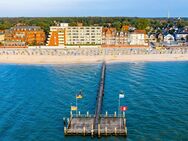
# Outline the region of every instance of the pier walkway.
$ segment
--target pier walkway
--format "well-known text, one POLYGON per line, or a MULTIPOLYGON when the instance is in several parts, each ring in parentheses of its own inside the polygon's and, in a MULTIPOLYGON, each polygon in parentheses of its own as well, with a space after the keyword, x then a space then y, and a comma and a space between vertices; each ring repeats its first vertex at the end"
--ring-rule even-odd
POLYGON ((101 112, 102 108, 103 97, 104 95, 104 90, 105 76, 106 72, 105 74, 106 68, 106 64, 107 63, 103 62, 101 70, 100 81, 99 89, 97 99, 96 109, 95 112, 94 127, 96 129, 97 129, 99 122, 101 112))
POLYGON ((100 79, 99 84, 99 90, 98 90, 96 106, 95 113, 94 115, 90 115, 88 111, 87 114, 83 115, 79 112, 77 115, 73 115, 71 111, 70 114, 70 118, 64 119, 64 134, 65 136, 76 135, 81 135, 86 136, 86 135, 94 137, 95 136, 101 137, 102 136, 113 136, 111 135, 118 136, 125 136, 127 135, 127 131, 125 114, 116 116, 118 115, 116 113, 115 111, 113 115, 109 115, 107 111, 105 115, 102 115, 102 108, 104 93, 105 80, 106 70, 106 63, 104 62, 102 63, 100 79))

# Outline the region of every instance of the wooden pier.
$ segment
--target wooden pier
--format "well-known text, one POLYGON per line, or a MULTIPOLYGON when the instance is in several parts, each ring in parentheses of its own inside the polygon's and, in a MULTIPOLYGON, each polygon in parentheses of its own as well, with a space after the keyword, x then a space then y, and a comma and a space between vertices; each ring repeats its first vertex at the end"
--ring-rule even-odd
POLYGON ((104 92, 105 81, 106 69, 106 64, 107 63, 103 62, 101 70, 101 72, 99 84, 99 88, 97 96, 97 101, 96 105, 95 114, 94 115, 90 115, 89 112, 83 115, 79 112, 79 114, 75 115, 72 114, 72 112, 70 112, 70 118, 64 118, 64 135, 67 136, 73 135, 92 136, 92 137, 99 136, 97 137, 106 136, 127 136, 127 131, 125 113, 121 114, 123 115, 117 115, 115 111, 113 115, 109 115, 107 111, 105 115, 101 115, 102 106, 103 102, 104 92))
MULTIPOLYGON (((105 84, 104 86, 105 80, 106 64, 104 61, 102 65, 101 73, 100 77, 102 78, 100 78, 99 89, 97 99, 96 109, 95 112, 94 125, 94 129, 97 129, 98 129, 98 128, 100 117, 102 106, 103 99, 104 93, 104 88, 105 84)), ((95 133, 99 132, 96 130, 95 133)))

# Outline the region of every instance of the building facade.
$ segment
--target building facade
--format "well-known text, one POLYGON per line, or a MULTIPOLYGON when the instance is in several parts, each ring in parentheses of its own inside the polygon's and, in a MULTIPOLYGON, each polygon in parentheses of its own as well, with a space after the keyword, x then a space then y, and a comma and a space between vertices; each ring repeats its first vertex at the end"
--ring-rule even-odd
POLYGON ((5 41, 19 42, 23 43, 23 42, 27 45, 44 45, 46 37, 45 38, 45 33, 40 27, 36 26, 15 26, 8 30, 5 30, 5 41))
POLYGON ((122 31, 117 31, 116 28, 104 28, 100 26, 84 26, 80 23, 76 26, 69 26, 68 23, 62 23, 58 25, 50 27, 50 30, 47 43, 47 46, 87 46, 94 45, 92 46, 98 45, 102 45, 102 47, 129 47, 130 45, 137 46, 148 46, 146 30, 135 30, 132 32, 129 31, 130 26, 123 26, 121 30, 122 31))
POLYGON ((168 33, 165 37, 164 35, 164 42, 170 44, 170 43, 175 41, 175 37, 173 35, 169 34, 168 33))
POLYGON ((25 48, 28 46, 24 43, 26 42, 14 41, 4 41, 3 43, 3 47, 6 48, 25 48))
POLYGON ((128 41, 129 45, 133 45, 144 46, 148 46, 148 41, 147 40, 148 38, 145 30, 135 30, 135 31, 128 34, 128 41))
POLYGON ((50 32, 48 36, 47 42, 47 46, 62 46, 66 45, 66 29, 68 26, 68 24, 60 24, 60 26, 54 26, 50 27, 50 32))
POLYGON ((47 43, 48 46, 69 46, 92 45, 101 45, 102 43, 102 27, 98 26, 83 26, 80 24, 77 26, 69 26, 68 23, 61 23, 60 25, 51 27, 47 43))
POLYGON ((176 40, 179 41, 183 41, 188 42, 188 32, 184 32, 176 34, 176 40))
POLYGON ((103 28, 102 31, 102 45, 115 45, 116 43, 116 29, 114 28, 103 28))
POLYGON ((0 33, 0 43, 2 43, 4 41, 5 37, 4 33, 0 33))
POLYGON ((128 44, 128 32, 124 30, 118 32, 115 28, 103 28, 102 33, 102 45, 105 46, 127 46, 128 44))
POLYGON ((151 42, 156 43, 157 41, 157 39, 156 34, 150 34, 149 37, 149 42, 151 42))

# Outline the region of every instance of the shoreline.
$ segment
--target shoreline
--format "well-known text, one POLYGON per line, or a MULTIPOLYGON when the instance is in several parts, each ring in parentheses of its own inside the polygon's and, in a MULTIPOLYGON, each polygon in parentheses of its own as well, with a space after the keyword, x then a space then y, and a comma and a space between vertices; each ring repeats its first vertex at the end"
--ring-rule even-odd
POLYGON ((98 63, 103 61, 104 59, 107 63, 130 62, 159 62, 178 61, 188 61, 188 54, 146 54, 144 55, 122 55, 116 56, 114 55, 102 56, 60 56, 40 55, 0 55, 0 63, 3 64, 74 64, 93 63, 98 63))

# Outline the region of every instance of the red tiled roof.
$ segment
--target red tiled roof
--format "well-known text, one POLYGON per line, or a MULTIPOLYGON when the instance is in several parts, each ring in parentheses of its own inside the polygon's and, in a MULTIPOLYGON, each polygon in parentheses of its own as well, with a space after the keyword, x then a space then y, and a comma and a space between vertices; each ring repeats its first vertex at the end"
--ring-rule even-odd
POLYGON ((146 34, 146 31, 144 30, 135 30, 134 33, 137 34, 146 34))
POLYGON ((123 30, 128 31, 129 30, 129 26, 127 25, 126 25, 122 27, 123 30))
POLYGON ((102 32, 111 32, 116 31, 116 28, 104 28, 103 27, 102 32))

